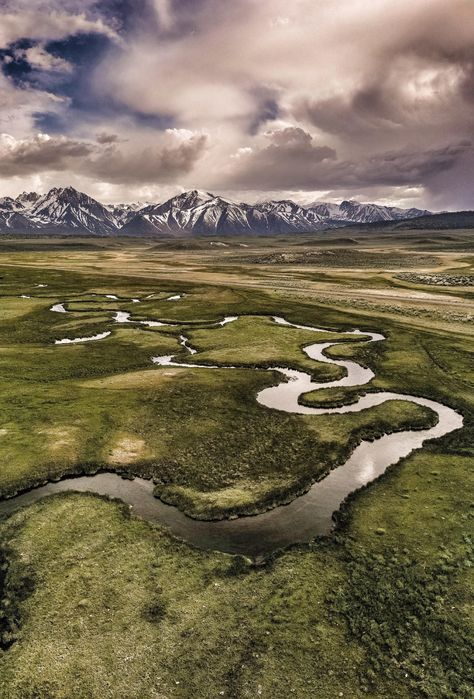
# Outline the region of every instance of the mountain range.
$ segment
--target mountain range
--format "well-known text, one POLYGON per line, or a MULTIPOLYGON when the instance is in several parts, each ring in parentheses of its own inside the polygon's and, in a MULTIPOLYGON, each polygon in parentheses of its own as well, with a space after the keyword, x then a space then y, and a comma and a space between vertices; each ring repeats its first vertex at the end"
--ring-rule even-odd
POLYGON ((344 201, 340 204, 317 202, 308 206, 302 206, 290 200, 272 201, 255 204, 237 203, 225 198, 196 190, 185 192, 159 204, 148 203, 105 205, 72 187, 51 189, 45 196, 34 192, 21 194, 17 198, 5 197, 0 199, 0 233, 59 235, 164 237, 186 237, 192 235, 259 235, 302 233, 337 228, 350 225, 404 220, 430 216, 431 212, 414 208, 404 209, 354 201, 344 201))

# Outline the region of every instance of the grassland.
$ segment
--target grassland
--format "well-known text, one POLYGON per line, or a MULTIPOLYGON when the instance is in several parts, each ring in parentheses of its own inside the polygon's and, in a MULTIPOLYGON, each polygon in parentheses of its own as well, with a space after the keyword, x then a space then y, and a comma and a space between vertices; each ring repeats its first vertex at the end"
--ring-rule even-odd
MULTIPOLYGON (((87 473, 111 469, 154 478, 160 497, 196 517, 211 518, 259 511, 300 492, 338 463, 343 462, 352 448, 362 439, 413 425, 421 427, 431 424, 429 411, 410 404, 374 408, 359 414, 325 416, 317 422, 261 408, 254 399, 258 391, 282 379, 263 369, 274 366, 289 366, 306 370, 322 381, 338 378, 343 371, 337 366, 313 362, 300 349, 316 339, 313 332, 278 326, 267 318, 247 315, 224 327, 210 327, 209 322, 220 320, 229 306, 239 314, 259 305, 253 294, 208 288, 190 289, 180 302, 166 302, 171 290, 129 287, 110 288, 100 279, 81 280, 82 287, 69 294, 65 279, 59 286, 68 314, 50 312, 53 295, 39 299, 19 298, 22 288, 50 295, 58 282, 42 273, 46 287, 37 288, 26 269, 22 278, 18 269, 12 274, 6 269, 3 280, 10 297, 5 299, 6 316, 1 329, 0 376, 3 386, 0 403, 4 417, 0 452, 5 465, 0 475, 0 487, 4 495, 71 473, 87 473), (217 371, 152 369, 151 356, 174 354, 189 362, 239 366, 243 369, 217 371), (151 329, 132 325, 119 326, 111 319, 117 309, 133 310, 133 318, 166 319, 176 325, 151 329), (99 342, 55 347, 54 339, 92 336, 108 329, 113 335, 99 342), (200 353, 190 358, 178 339, 184 330, 200 353), (130 301, 137 293, 141 304, 130 301), (91 284, 94 295, 84 285, 91 284)), ((317 334, 319 340, 350 341, 351 336, 330 332, 317 334)))
MULTIPOLYGON (((434 398, 463 412, 465 428, 425 446, 351 499, 340 515, 337 536, 282 552, 259 568, 240 558, 195 550, 134 517, 125 506, 89 495, 55 495, 0 522, 0 699, 146 699, 268 696, 328 699, 335 697, 470 699, 472 693, 473 616, 472 469, 474 458, 474 356, 472 338, 473 301, 468 289, 445 290, 396 280, 397 270, 386 264, 390 246, 370 247, 369 269, 315 269, 235 264, 235 251, 172 250, 141 242, 72 248, 16 242, 2 253, 0 325, 0 490, 4 496, 48 479, 104 469, 154 477, 159 496, 200 518, 263 510, 295 495, 345 458, 358 441, 386 432, 430 424, 432 414, 410 403, 387 404, 358 414, 298 417, 264 409, 255 402, 256 391, 281 379, 266 368, 283 365, 310 371, 317 380, 337 378, 337 367, 308 361, 300 348, 316 340, 313 333, 276 326, 263 316, 275 315, 327 329, 327 337, 343 340, 327 353, 353 359, 373 369, 377 377, 364 390, 391 390, 434 398), (186 361, 239 366, 232 370, 153 368, 149 357, 171 353, 186 361), (136 318, 173 322, 174 327, 119 326, 111 319, 116 310, 128 311, 136 318), (386 342, 366 345, 343 333, 353 328, 384 331, 386 342), (108 329, 109 338, 84 345, 54 346, 54 339, 91 335, 108 329), (200 352, 192 358, 178 342, 182 332, 200 352), (210 327, 226 315, 243 316, 225 327, 210 327), (49 307, 64 301, 69 314, 51 313, 49 307), (184 291, 181 301, 167 302, 165 297, 184 291)), ((438 248, 426 254, 433 270, 470 269, 472 256, 438 248)), ((360 391, 338 389, 304 396, 310 404, 350 402, 360 391)), ((257 254, 279 253, 289 245, 281 240, 254 243, 257 254)))

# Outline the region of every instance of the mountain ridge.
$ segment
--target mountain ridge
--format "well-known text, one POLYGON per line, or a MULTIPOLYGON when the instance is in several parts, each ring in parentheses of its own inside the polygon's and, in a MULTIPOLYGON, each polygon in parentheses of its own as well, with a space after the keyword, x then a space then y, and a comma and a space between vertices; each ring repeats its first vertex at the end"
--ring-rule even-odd
POLYGON ((365 204, 352 200, 345 200, 339 204, 318 202, 305 207, 290 200, 274 200, 255 204, 239 203, 212 193, 198 190, 186 191, 161 203, 112 204, 106 205, 72 187, 53 188, 43 195, 33 192, 24 192, 15 198, 9 197, 0 198, 0 234, 11 233, 74 235, 158 237, 183 237, 193 235, 264 235, 296 233, 307 233, 359 224, 400 221, 431 216, 431 212, 415 208, 403 209, 369 203, 365 204))

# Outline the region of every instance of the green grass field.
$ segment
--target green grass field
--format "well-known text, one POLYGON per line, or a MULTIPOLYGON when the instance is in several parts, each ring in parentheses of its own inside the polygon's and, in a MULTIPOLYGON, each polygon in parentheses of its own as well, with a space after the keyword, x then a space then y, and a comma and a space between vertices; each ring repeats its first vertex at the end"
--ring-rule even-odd
MULTIPOLYGON (((263 408, 254 399, 259 390, 282 380, 268 368, 284 365, 309 372, 318 382, 341 377, 340 368, 308 360, 301 347, 316 341, 341 341, 327 352, 332 358, 350 358, 374 370, 376 377, 365 390, 388 390, 433 398, 463 412, 464 429, 426 445, 351 498, 338 517, 337 535, 283 551, 257 568, 242 558, 200 551, 172 538, 165 530, 134 518, 126 506, 91 495, 58 494, 0 521, 0 699, 140 699, 246 697, 325 699, 336 697, 471 699, 473 684, 472 547, 474 435, 474 354, 470 296, 429 287, 430 297, 417 297, 423 286, 394 281, 396 272, 364 272, 376 255, 372 250, 361 272, 329 270, 316 279, 274 266, 230 267, 216 253, 191 250, 163 252, 139 244, 104 247, 100 269, 94 249, 28 251, 18 243, 3 252, 0 273, 0 492, 2 497, 64 475, 110 470, 155 479, 157 495, 194 517, 205 519, 259 512, 291 499, 344 460, 360 441, 394 431, 432 425, 433 413, 412 403, 398 402, 347 415, 297 416, 263 408), (151 357, 171 354, 181 361, 239 367, 217 370, 152 366, 151 357), (174 327, 149 328, 112 322, 116 310, 129 311, 134 319, 169 321, 174 327), (273 314, 328 330, 320 334, 275 325, 266 317, 273 314), (354 328, 385 333, 387 341, 367 345, 343 333, 354 328), (56 339, 88 336, 110 330, 106 339, 81 345, 54 346, 56 339), (178 342, 184 333, 199 353, 191 357, 178 342), (212 327, 226 315, 242 316, 225 327, 212 327), (50 312, 54 303, 65 303, 68 314, 50 312), (186 294, 180 301, 164 300, 177 292, 186 294)), ((353 401, 361 390, 348 388, 305 394, 307 405, 335 405, 353 401)), ((456 269, 464 259, 436 252, 435 267, 456 269)))

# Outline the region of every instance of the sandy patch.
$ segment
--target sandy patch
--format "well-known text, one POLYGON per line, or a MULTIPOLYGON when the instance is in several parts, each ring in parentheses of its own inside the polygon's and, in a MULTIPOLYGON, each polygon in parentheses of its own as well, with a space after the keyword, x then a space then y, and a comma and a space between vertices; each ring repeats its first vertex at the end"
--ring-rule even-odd
POLYGON ((146 446, 144 440, 135 436, 127 436, 121 438, 116 444, 114 448, 109 452, 107 460, 109 463, 126 465, 127 464, 132 463, 149 456, 149 451, 146 446))

